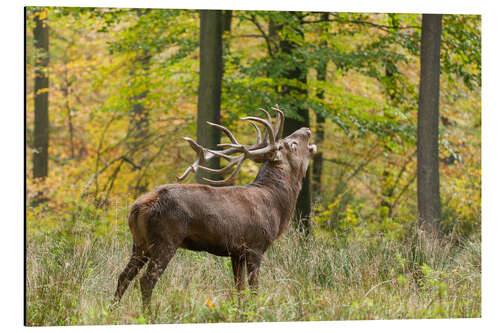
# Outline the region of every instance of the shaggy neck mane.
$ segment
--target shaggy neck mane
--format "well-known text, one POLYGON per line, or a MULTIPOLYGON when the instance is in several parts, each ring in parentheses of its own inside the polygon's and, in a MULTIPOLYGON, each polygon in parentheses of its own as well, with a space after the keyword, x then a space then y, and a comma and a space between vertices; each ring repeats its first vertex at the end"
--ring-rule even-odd
POLYGON ((276 162, 268 161, 264 163, 254 181, 250 186, 256 186, 267 189, 271 193, 274 198, 274 203, 279 211, 281 218, 278 236, 282 234, 286 230, 291 219, 302 184, 303 177, 302 170, 298 170, 298 172, 292 172, 285 170, 281 164, 276 162))

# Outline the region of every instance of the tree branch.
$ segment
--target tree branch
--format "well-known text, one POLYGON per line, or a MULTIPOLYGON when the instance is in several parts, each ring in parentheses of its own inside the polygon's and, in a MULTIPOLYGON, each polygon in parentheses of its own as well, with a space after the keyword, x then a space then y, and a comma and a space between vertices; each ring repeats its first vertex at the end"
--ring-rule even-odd
POLYGON ((116 162, 120 160, 122 160, 125 155, 122 155, 110 161, 103 167, 95 172, 93 176, 90 178, 85 187, 81 195, 80 194, 80 198, 83 198, 85 195, 87 191, 90 186, 94 181, 97 177, 98 175, 105 171, 105 170, 116 162))
POLYGON ((417 176, 417 175, 416 171, 415 173, 405 186, 401 191, 394 201, 390 208, 392 210, 396 207, 399 200, 402 196, 408 189, 411 184, 413 183, 417 176))
POLYGON ((352 24, 367 25, 384 31, 389 32, 392 30, 400 30, 417 29, 421 29, 421 27, 419 26, 390 26, 378 24, 372 22, 359 20, 345 20, 334 18, 335 19, 331 19, 325 20, 326 19, 308 20, 304 20, 303 23, 306 24, 311 24, 323 22, 334 22, 346 24, 352 24))
POLYGON ((254 14, 252 14, 250 20, 257 28, 265 40, 269 55, 271 56, 273 53, 271 45, 271 42, 268 35, 267 35, 254 14))
POLYGON ((256 34, 243 34, 241 35, 235 35, 229 36, 222 38, 225 40, 239 38, 263 38, 265 39, 266 37, 262 35, 256 34))
POLYGON ((329 159, 325 158, 322 159, 325 161, 330 162, 332 163, 341 165, 353 168, 355 166, 346 161, 340 159, 334 158, 329 159))

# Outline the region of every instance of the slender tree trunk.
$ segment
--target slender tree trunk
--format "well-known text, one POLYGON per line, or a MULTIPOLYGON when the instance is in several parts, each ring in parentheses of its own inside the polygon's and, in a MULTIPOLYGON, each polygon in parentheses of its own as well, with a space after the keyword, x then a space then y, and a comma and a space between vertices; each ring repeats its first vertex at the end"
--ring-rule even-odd
POLYGON ((67 113, 68 119, 68 123, 69 139, 70 143, 71 159, 75 159, 74 135, 73 123, 72 118, 72 112, 69 101, 69 91, 68 93, 69 86, 67 86, 63 88, 63 93, 65 100, 65 106, 67 113))
POLYGON ((221 15, 222 21, 222 25, 223 33, 228 33, 231 31, 232 15, 232 10, 225 10, 223 11, 222 12, 222 17, 221 15))
MULTIPOLYGON (((383 147, 387 157, 387 162, 382 173, 381 189, 382 189, 379 213, 381 222, 387 218, 392 216, 392 206, 395 187, 396 185, 393 178, 392 171, 395 167, 394 163, 390 157, 393 152, 393 150, 389 144, 385 140, 383 143, 383 147)), ((396 91, 397 79, 393 70, 397 67, 390 57, 385 63, 385 75, 384 79, 385 83, 385 92, 389 97, 391 105, 397 107, 398 103, 396 91)), ((399 23, 397 23, 393 14, 388 14, 392 27, 396 29, 399 23)))
MULTIPOLYGON (((322 151, 318 150, 316 154, 314 155, 313 160, 313 176, 312 174, 313 194, 320 196, 322 191, 321 182, 323 167, 323 156, 322 151)), ((317 112, 316 117, 316 131, 315 135, 314 140, 317 146, 322 147, 320 146, 324 140, 324 128, 325 118, 317 112)))
POLYGON ((438 132, 439 116, 439 88, 440 66, 440 50, 441 36, 442 14, 424 14, 422 20, 421 55, 421 64, 417 134, 417 176, 419 224, 428 231, 437 232, 439 228, 441 213, 439 186, 438 132))
MULTIPOLYGON (((220 141, 220 132, 206 123, 208 121, 215 123, 220 123, 220 108, 222 77, 223 66, 222 59, 222 19, 220 10, 200 10, 200 74, 198 93, 197 128, 197 142, 201 145, 208 148, 214 149, 220 141)), ((203 177, 210 179, 220 179, 215 175, 207 173, 200 170, 196 176, 198 182, 204 184, 203 177)), ((207 166, 211 168, 219 168, 220 164, 220 160, 214 158, 208 162, 207 166)))
POLYGON ((49 112, 48 108, 49 104, 49 80, 48 76, 49 54, 49 28, 46 19, 40 19, 40 15, 43 11, 37 11, 35 15, 34 41, 36 54, 34 92, 34 111, 35 115, 34 120, 33 178, 45 178, 48 174, 48 158, 49 136, 49 112))
MULTIPOLYGON (((131 118, 129 131, 131 132, 131 145, 133 153, 136 152, 137 148, 146 140, 149 133, 149 110, 144 105, 144 101, 150 91, 144 90, 135 95, 130 98, 131 106, 131 118)), ((137 65, 146 76, 149 69, 149 67, 151 56, 147 54, 137 59, 138 64, 137 65)), ((132 76, 137 75, 135 70, 132 70, 132 76)), ((146 151, 147 147, 140 147, 146 151)), ((140 166, 142 161, 139 161, 140 166)))
MULTIPOLYGON (((231 26, 233 14, 232 15, 232 10, 223 10, 221 14, 221 18, 222 34, 225 37, 229 36, 231 33, 231 26)), ((222 42, 223 53, 222 60, 222 67, 223 67, 222 71, 221 80, 224 75, 224 60, 223 60, 226 55, 230 54, 230 39, 226 37, 222 42)))
MULTIPOLYGON (((137 146, 149 135, 149 110, 144 105, 144 100, 150 92, 146 89, 131 97, 131 110, 132 118, 131 125, 133 145, 137 146)), ((152 54, 148 51, 143 51, 139 53, 134 62, 134 68, 131 72, 132 80, 134 80, 137 73, 137 67, 142 74, 143 72, 146 76, 149 70, 152 54)), ((146 15, 152 10, 148 9, 136 9, 136 13, 139 18, 144 15, 146 15)), ((143 159, 137 164, 142 166, 143 159)), ((147 147, 143 147, 143 149, 147 149, 147 147)))
MULTIPOLYGON (((268 40, 267 42, 269 43, 268 48, 269 57, 273 57, 276 51, 279 47, 279 32, 282 28, 282 26, 276 23, 272 16, 269 17, 268 26, 268 40)), ((271 73, 268 72, 267 75, 269 76, 271 73)))
MULTIPOLYGON (((381 221, 383 221, 387 218, 392 216, 392 205, 394 190, 393 177, 391 172, 394 168, 394 164, 389 156, 393 152, 391 147, 384 140, 383 147, 387 157, 387 162, 384 169, 382 173, 382 180, 381 189, 382 189, 380 206, 379 213, 381 221)), ((395 91, 392 87, 395 85, 394 73, 392 69, 393 63, 389 59, 386 64, 385 73, 385 79, 390 82, 389 87, 390 88, 386 88, 386 92, 390 99, 391 105, 397 106, 395 91)))
MULTIPOLYGON (((145 108, 144 101, 150 92, 146 87, 145 89, 130 97, 131 109, 131 115, 129 127, 129 140, 128 145, 129 153, 128 158, 133 170, 141 170, 146 163, 149 151, 150 121, 149 109, 145 108)), ((144 50, 139 52, 132 65, 133 67, 130 73, 132 82, 137 79, 138 71, 143 76, 147 76, 149 71, 152 56, 149 51, 144 50)), ((145 183, 137 182, 129 187, 135 194, 139 194, 148 191, 147 179, 145 183)), ((152 10, 148 9, 136 9, 136 14, 139 18, 144 15, 146 15, 152 10)), ((111 191, 114 181, 112 176, 108 182, 110 187, 107 193, 111 191)), ((116 168, 116 175, 118 175, 121 167, 116 168)), ((107 194, 104 200, 107 200, 107 194)))
MULTIPOLYGON (((150 125, 150 117, 149 110, 145 107, 144 102, 149 92, 147 88, 140 91, 129 99, 131 104, 130 115, 130 120, 128 132, 129 138, 127 143, 128 153, 127 159, 131 165, 133 170, 141 170, 146 163, 149 149, 150 125)), ((151 56, 148 52, 144 52, 135 59, 133 66, 135 67, 130 71, 131 81, 136 80, 137 72, 143 73, 140 75, 147 75, 150 66, 151 56)), ((148 184, 145 182, 143 183, 137 183, 129 185, 130 190, 137 194, 147 191, 148 184)))
MULTIPOLYGON (((68 69, 66 68, 64 71, 64 79, 62 89, 62 91, 65 103, 65 108, 67 113, 68 121, 69 141, 70 145, 71 159, 75 158, 74 132, 73 125, 72 114, 72 110, 70 102, 70 91, 72 83, 69 77, 68 69)), ((68 64, 69 60, 65 51, 64 58, 65 64, 68 64)))
MULTIPOLYGON (((311 168, 308 168, 296 205, 295 214, 299 223, 298 228, 308 233, 310 230, 310 223, 312 200, 311 168)), ((284 125, 283 136, 286 136, 303 127, 310 127, 309 110, 306 108, 298 106, 296 110, 301 119, 286 118, 284 125)), ((303 67, 297 66, 293 64, 288 64, 288 70, 284 73, 284 77, 288 79, 301 81, 299 82, 306 84, 307 74, 303 67)), ((281 53, 289 55, 294 53, 297 47, 296 43, 287 39, 280 39, 279 46, 281 53)), ((303 89, 292 86, 283 86, 281 93, 285 95, 291 94, 306 95, 307 91, 303 89)), ((302 26, 298 26, 298 34, 304 38, 302 26)), ((291 12, 290 15, 295 15, 297 12, 291 12)))
MULTIPOLYGON (((321 195, 321 181, 323 166, 323 155, 321 149, 318 149, 317 153, 313 156, 313 164, 312 187, 314 195, 321 195)), ((323 143, 324 139, 324 128, 325 118, 319 111, 316 115, 316 128, 314 140, 317 146, 321 148, 321 144, 323 143)), ((327 66, 327 61, 319 65, 317 69, 317 80, 321 82, 326 82, 327 66)), ((317 98, 324 101, 324 89, 320 88, 317 93, 317 98)), ((329 17, 329 12, 325 12, 321 14, 321 20, 328 21, 329 17)), ((327 47, 328 45, 326 37, 321 43, 321 47, 327 47)), ((321 30, 324 34, 328 33, 328 29, 326 26, 321 30)))

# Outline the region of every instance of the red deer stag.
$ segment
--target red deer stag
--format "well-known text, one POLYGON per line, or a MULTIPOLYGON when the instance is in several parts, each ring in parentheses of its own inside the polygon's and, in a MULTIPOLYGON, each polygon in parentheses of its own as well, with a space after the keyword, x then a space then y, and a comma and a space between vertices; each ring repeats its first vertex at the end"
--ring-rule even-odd
POLYGON ((180 181, 200 169, 215 174, 224 174, 234 169, 228 178, 223 180, 204 180, 213 184, 228 184, 236 175, 246 158, 263 164, 255 180, 250 184, 243 186, 214 187, 196 184, 173 184, 163 185, 142 196, 132 205, 129 217, 129 225, 133 238, 132 257, 119 277, 114 302, 119 302, 130 282, 149 260, 147 270, 140 279, 143 307, 148 308, 154 286, 178 248, 208 252, 215 255, 231 257, 235 283, 238 290, 244 289, 246 266, 250 288, 255 289, 258 283, 258 273, 262 256, 274 240, 278 238, 288 228, 309 162, 317 147, 310 144, 311 132, 309 128, 301 128, 286 138, 280 139, 283 130, 284 114, 276 104, 276 122, 273 127, 271 117, 265 109, 267 120, 255 117, 244 117, 257 131, 257 143, 252 145, 241 145, 226 127, 212 123, 208 124, 221 130, 228 136, 232 143, 218 145, 227 149, 217 151, 202 147, 190 138, 185 138, 197 154, 197 158, 178 179, 180 181), (207 168, 202 164, 216 156, 228 160, 228 165, 220 169, 207 168), (257 123, 264 125, 265 133, 263 138, 257 123))

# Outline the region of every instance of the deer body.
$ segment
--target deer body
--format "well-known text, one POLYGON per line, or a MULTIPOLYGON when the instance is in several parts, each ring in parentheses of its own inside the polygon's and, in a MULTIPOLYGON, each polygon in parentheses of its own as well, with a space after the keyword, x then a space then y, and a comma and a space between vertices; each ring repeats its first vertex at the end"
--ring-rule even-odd
MULTIPOLYGON (((287 230, 310 158, 317 148, 313 145, 309 146, 310 130, 303 128, 284 139, 278 141, 273 149, 262 153, 267 158, 253 183, 243 186, 216 187, 194 184, 170 184, 160 186, 139 198, 133 205, 129 217, 129 225, 133 238, 132 256, 126 268, 120 275, 114 300, 119 301, 129 284, 145 263, 149 261, 147 269, 140 280, 143 303, 145 307, 149 305, 153 288, 178 248, 182 248, 195 251, 205 251, 218 256, 231 256, 234 277, 237 288, 241 290, 244 286, 245 267, 248 274, 249 285, 256 289, 258 282, 258 273, 262 256, 275 239, 287 230)), ((262 152, 262 147, 259 145, 240 148, 246 155, 249 147, 254 151, 262 152)), ((214 151, 203 150, 200 160, 214 151)), ((242 161, 237 157, 238 167, 242 161)), ((279 128, 273 135, 279 133, 279 128)), ((266 131, 266 138, 270 136, 266 131)), ((196 162, 192 166, 198 166, 196 162)))

